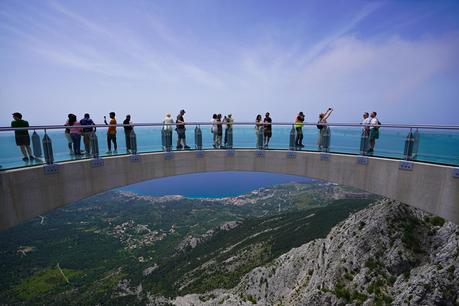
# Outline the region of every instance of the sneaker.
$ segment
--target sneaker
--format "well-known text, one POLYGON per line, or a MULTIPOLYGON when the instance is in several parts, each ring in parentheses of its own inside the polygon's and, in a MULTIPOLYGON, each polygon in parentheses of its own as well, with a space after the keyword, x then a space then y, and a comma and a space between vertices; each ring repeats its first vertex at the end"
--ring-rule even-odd
POLYGON ((184 148, 187 149, 191 149, 189 146, 185 145, 184 148))
POLYGON ((105 153, 107 154, 112 154, 112 150, 111 152, 110 150, 105 153))
POLYGON ((180 145, 178 146, 176 146, 177 151, 178 150, 182 149, 182 146, 180 145))
POLYGON ((115 150, 114 149, 113 154, 117 154, 117 150, 115 150))
POLYGON ((23 157, 22 160, 26 162, 30 160, 29 159, 28 157, 23 157))

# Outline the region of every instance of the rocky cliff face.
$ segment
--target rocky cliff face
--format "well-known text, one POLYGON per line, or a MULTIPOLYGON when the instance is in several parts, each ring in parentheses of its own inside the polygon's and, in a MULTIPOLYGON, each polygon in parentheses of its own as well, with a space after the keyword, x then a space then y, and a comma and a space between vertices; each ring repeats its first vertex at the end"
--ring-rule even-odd
POLYGON ((196 294, 177 297, 172 303, 176 305, 341 305, 349 304, 378 305, 390 304, 399 305, 459 305, 459 227, 438 217, 433 216, 394 201, 383 200, 370 207, 354 214, 334 228, 325 239, 314 240, 281 256, 269 265, 257 268, 248 273, 236 287, 230 290, 217 290, 201 295, 196 294))

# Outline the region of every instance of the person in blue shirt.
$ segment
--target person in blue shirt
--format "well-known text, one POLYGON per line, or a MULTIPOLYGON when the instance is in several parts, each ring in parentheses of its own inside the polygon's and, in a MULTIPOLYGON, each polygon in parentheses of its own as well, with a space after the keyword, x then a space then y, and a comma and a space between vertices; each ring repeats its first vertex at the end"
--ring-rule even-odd
POLYGON ((85 148, 85 153, 86 155, 90 155, 91 151, 91 135, 95 130, 95 128, 91 127, 86 127, 89 126, 95 125, 95 124, 88 113, 86 113, 85 115, 84 113, 84 118, 80 120, 80 125, 84 126, 82 132, 83 136, 83 140, 85 148))

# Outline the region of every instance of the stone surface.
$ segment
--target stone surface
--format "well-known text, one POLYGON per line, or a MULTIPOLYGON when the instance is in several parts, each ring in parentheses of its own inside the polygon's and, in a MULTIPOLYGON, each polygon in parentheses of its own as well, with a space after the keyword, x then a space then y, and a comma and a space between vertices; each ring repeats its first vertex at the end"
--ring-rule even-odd
POLYGON ((59 172, 54 174, 45 174, 42 166, 0 171, 0 229, 4 229, 54 209, 92 195, 119 187, 151 179, 190 173, 218 171, 248 171, 273 172, 311 177, 354 187, 399 201, 443 217, 459 225, 459 179, 452 177, 452 167, 414 162, 412 171, 399 170, 399 160, 369 157, 368 165, 357 165, 355 156, 340 154, 330 154, 330 159, 325 161, 320 160, 320 154, 315 152, 297 152, 297 158, 286 158, 285 151, 267 150, 264 157, 256 157, 256 150, 235 150, 235 157, 228 157, 224 150, 208 150, 205 158, 197 158, 193 151, 173 152, 174 159, 165 160, 164 153, 145 153, 138 162, 132 163, 127 155, 104 158, 104 165, 96 168, 91 166, 90 159, 60 163, 59 172))
POLYGON ((246 275, 236 287, 230 290, 217 290, 201 295, 195 294, 178 297, 171 303, 177 305, 336 305, 356 304, 369 305, 379 304, 410 305, 458 305, 459 299, 459 227, 448 221, 441 225, 444 220, 394 201, 384 200, 377 204, 354 214, 334 228, 326 238, 312 241, 281 256, 270 265, 256 268, 246 275))

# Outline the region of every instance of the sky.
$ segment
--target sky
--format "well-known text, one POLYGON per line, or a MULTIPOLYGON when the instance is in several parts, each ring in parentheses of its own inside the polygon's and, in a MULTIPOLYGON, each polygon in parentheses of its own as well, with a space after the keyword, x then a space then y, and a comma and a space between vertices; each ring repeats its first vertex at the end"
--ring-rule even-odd
POLYGON ((20 111, 31 125, 64 124, 68 113, 75 113, 79 118, 88 111, 98 124, 108 112, 115 111, 120 119, 129 113, 134 123, 161 122, 167 112, 176 115, 181 108, 186 109, 186 121, 209 121, 213 113, 232 113, 236 121, 254 121, 256 114, 270 111, 274 122, 291 122, 298 111, 304 111, 307 122, 316 122, 319 113, 329 107, 335 108, 328 122, 360 122, 362 111, 377 111, 380 121, 386 123, 459 124, 459 1, 350 1, 190 0, 139 1, 103 0, 94 1, 0 0, 0 126, 10 126, 11 112, 20 111))

